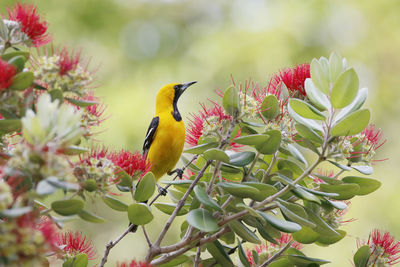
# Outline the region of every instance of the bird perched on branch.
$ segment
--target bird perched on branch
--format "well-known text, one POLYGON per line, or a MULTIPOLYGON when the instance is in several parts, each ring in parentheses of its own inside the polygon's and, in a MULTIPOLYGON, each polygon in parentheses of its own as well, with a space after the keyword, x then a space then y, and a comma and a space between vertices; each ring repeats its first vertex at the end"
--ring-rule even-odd
POLYGON ((154 118, 153 118, 147 131, 143 147, 143 153, 152 165, 151 170, 157 180, 167 173, 169 176, 176 172, 181 178, 183 173, 182 169, 174 169, 181 155, 184 146, 185 138, 185 127, 178 109, 177 104, 180 97, 185 90, 196 82, 191 82, 182 84, 174 83, 163 86, 159 91, 156 98, 156 113, 154 118))

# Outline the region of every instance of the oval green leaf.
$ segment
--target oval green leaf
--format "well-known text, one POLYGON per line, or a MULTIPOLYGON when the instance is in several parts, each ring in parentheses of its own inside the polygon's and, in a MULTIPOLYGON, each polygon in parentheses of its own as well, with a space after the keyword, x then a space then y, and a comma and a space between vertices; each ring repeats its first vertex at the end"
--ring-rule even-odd
POLYGON ((216 160, 221 161, 227 163, 229 163, 230 160, 228 155, 222 150, 217 148, 213 148, 209 149, 204 152, 203 153, 204 158, 208 160, 216 160))
POLYGON ((230 115, 234 117, 240 114, 240 103, 239 94, 237 88, 233 86, 231 86, 225 90, 222 102, 224 108, 226 112, 230 115))
POLYGON ((201 154, 205 151, 211 148, 215 148, 218 147, 219 143, 217 142, 210 142, 212 143, 207 143, 198 145, 193 147, 191 147, 183 151, 183 153, 197 154, 201 154))
POLYGON ((320 190, 323 192, 331 193, 335 193, 339 194, 339 196, 335 196, 330 198, 337 200, 346 200, 350 199, 356 195, 357 195, 361 187, 357 184, 352 183, 350 184, 342 184, 336 185, 324 184, 320 184, 320 190))
POLYGON ((253 161, 255 157, 255 153, 250 151, 245 151, 243 152, 235 152, 229 155, 230 160, 229 163, 230 164, 239 167, 243 167, 249 164, 253 161))
POLYGON ((66 216, 77 214, 83 209, 84 205, 84 204, 81 200, 77 199, 70 199, 68 200, 61 200, 52 202, 51 207, 55 212, 61 215, 66 216))
POLYGON ((260 215, 269 223, 274 227, 279 230, 283 232, 289 233, 293 233, 301 230, 302 227, 298 224, 293 222, 283 220, 269 214, 262 212, 260 212, 260 215))
POLYGON ((322 110, 326 110, 330 108, 330 104, 329 100, 326 95, 321 92, 314 84, 312 80, 308 77, 305 82, 305 89, 307 96, 313 104, 317 107, 322 110))
MULTIPOLYGON (((170 215, 172 214, 176 207, 176 204, 166 203, 154 203, 154 206, 159 210, 162 212, 167 214, 170 215)), ((179 211, 177 215, 177 216, 181 216, 187 214, 188 212, 188 208, 187 206, 183 206, 179 211)))
POLYGON ((128 205, 121 201, 115 198, 108 195, 106 195, 102 197, 103 202, 109 207, 115 210, 120 211, 127 211, 128 207, 128 205))
POLYGON ((318 110, 309 104, 301 100, 297 99, 291 99, 289 102, 290 107, 299 115, 305 118, 317 120, 325 120, 325 116, 318 110))
POLYGON ((357 184, 360 188, 358 192, 357 191, 357 195, 366 195, 371 193, 375 191, 381 186, 381 182, 377 180, 370 178, 361 177, 353 176, 347 176, 341 180, 345 183, 357 184))
POLYGON ((216 210, 222 211, 222 210, 216 201, 211 198, 210 197, 202 186, 198 185, 196 185, 193 190, 194 191, 197 198, 200 202, 204 204, 204 205, 216 210))
POLYGON ((219 227, 216 220, 209 211, 208 211, 204 209, 200 208, 198 209, 192 210, 187 214, 186 219, 189 224, 195 228, 201 230, 199 231, 208 232, 213 232, 218 231, 219 227))
POLYGON ((32 72, 26 71, 28 72, 21 72, 17 74, 13 77, 12 82, 10 86, 10 89, 17 90, 24 90, 32 85, 32 84, 34 80, 34 75, 32 72))
POLYGON ((223 188, 223 190, 235 196, 242 198, 250 198, 259 193, 260 191, 254 187, 242 184, 233 183, 225 182, 221 182, 217 184, 217 185, 223 188))
POLYGON ((234 232, 240 237, 244 240, 251 243, 257 244, 261 244, 261 240, 248 228, 242 223, 239 221, 232 221, 228 223, 228 224, 232 231, 234 232))
POLYGON ((272 95, 267 95, 264 99, 261 106, 261 113, 266 119, 271 120, 275 119, 278 115, 280 111, 279 110, 279 103, 276 97, 277 96, 270 94, 272 95))
POLYGON ((281 142, 281 132, 277 130, 271 130, 266 132, 266 133, 269 137, 269 139, 264 142, 257 145, 256 144, 256 148, 260 153, 265 154, 273 154, 279 149, 281 142))
POLYGON ((153 216, 150 208, 147 204, 143 203, 135 203, 128 206, 128 217, 130 222, 136 225, 144 225, 152 221, 154 217, 153 216))
POLYGON ((358 110, 350 114, 340 121, 335 125, 332 127, 331 132, 332 136, 349 136, 357 134, 364 130, 368 124, 370 120, 370 111, 366 109, 361 109, 363 110, 358 110))
POLYGON ((106 221, 101 217, 89 211, 83 210, 81 210, 78 214, 79 217, 84 220, 89 222, 96 223, 102 223, 106 221))
POLYGON ((358 93, 359 85, 359 80, 357 75, 354 69, 350 68, 342 73, 335 82, 331 92, 331 98, 330 98, 333 108, 343 108, 350 104, 354 99, 358 93))
POLYGON ((140 181, 139 181, 134 194, 134 199, 137 201, 147 201, 154 193, 156 185, 156 181, 154 176, 152 172, 148 172, 142 177, 140 181))
POLYGON ((241 136, 235 139, 234 142, 239 144, 248 145, 258 145, 267 142, 267 141, 269 138, 269 136, 264 134, 250 134, 252 135, 241 136))
POLYGON ((366 267, 371 254, 371 251, 369 245, 363 245, 365 246, 361 246, 354 255, 353 259, 354 261, 355 267, 366 267))

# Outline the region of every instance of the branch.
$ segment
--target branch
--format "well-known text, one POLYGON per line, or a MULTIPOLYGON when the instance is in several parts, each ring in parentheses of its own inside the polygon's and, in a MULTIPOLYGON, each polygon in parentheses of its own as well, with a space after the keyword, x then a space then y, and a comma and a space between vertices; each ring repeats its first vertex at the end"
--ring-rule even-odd
POLYGON ((152 245, 151 241, 150 240, 144 225, 142 225, 142 227, 143 233, 145 237, 149 247, 153 246, 152 245))
POLYGON ((291 241, 284 246, 280 251, 275 254, 261 265, 259 266, 261 267, 265 267, 267 266, 282 255, 288 248, 290 248, 293 242, 293 240, 291 241))
POLYGON ((104 266, 107 261, 107 260, 110 250, 128 234, 134 226, 135 225, 131 224, 115 241, 109 241, 106 246, 103 257, 99 266, 100 267, 104 267, 104 266))
POLYGON ((197 248, 196 256, 194 262, 194 267, 199 267, 201 259, 200 254, 201 256, 201 248, 199 245, 197 248))

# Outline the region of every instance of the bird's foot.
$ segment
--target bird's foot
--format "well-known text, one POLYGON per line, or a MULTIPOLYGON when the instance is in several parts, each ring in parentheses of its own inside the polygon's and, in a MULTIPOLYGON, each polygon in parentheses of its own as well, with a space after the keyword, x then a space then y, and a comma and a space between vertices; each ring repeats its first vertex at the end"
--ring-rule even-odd
POLYGON ((182 179, 184 171, 182 169, 178 168, 172 171, 167 173, 169 175, 173 175, 175 172, 179 178, 182 179))
POLYGON ((163 196, 166 196, 168 192, 166 189, 157 184, 156 183, 158 190, 159 194, 163 196))

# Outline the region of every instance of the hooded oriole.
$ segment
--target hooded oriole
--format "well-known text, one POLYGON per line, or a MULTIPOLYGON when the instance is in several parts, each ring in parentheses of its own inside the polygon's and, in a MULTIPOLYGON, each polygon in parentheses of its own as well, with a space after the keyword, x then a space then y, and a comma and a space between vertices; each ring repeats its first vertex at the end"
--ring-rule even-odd
POLYGON ((180 84, 174 83, 163 86, 159 91, 156 98, 156 112, 155 116, 152 120, 148 129, 143 147, 143 153, 152 165, 151 170, 157 180, 162 177, 165 173, 172 174, 176 172, 182 177, 182 171, 179 169, 173 170, 181 155, 184 146, 185 138, 185 127, 178 109, 177 104, 178 100, 184 91, 190 86, 197 82, 188 82, 190 83, 180 84))

